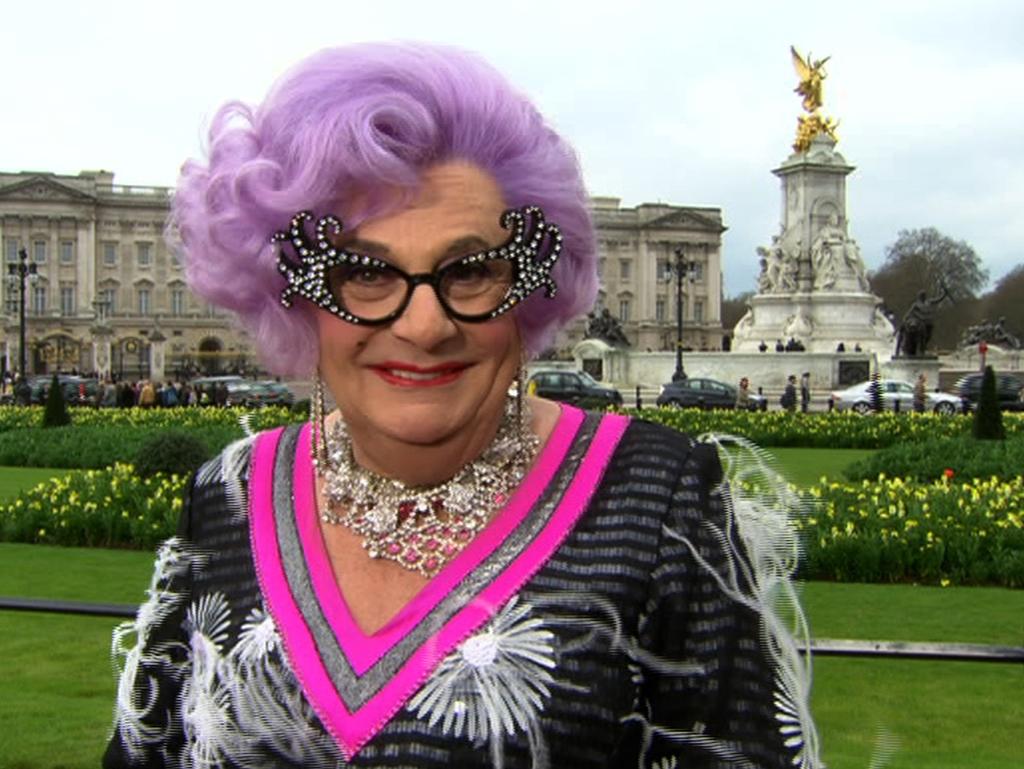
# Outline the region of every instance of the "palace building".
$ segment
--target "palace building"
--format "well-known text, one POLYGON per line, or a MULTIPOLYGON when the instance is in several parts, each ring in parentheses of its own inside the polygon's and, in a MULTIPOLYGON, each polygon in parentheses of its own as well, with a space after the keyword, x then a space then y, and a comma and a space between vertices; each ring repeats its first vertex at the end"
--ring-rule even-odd
MULTIPOLYGON (((41 172, 0 173, 0 239, 4 263, 0 365, 6 373, 19 369, 22 308, 24 312, 25 357, 28 374, 78 371, 110 374, 119 378, 181 378, 197 373, 251 372, 260 368, 253 344, 229 317, 194 297, 187 288, 181 263, 170 253, 162 237, 173 189, 115 184, 113 172, 84 171, 75 176, 41 172)), ((677 285, 670 269, 678 255, 693 265, 683 282, 683 346, 693 349, 720 349, 722 344, 721 209, 657 204, 623 207, 617 198, 593 198, 593 212, 599 239, 601 291, 595 312, 609 311, 635 349, 675 349, 677 285)), ((582 339, 587 325, 583 320, 557 340, 561 352, 582 339)))

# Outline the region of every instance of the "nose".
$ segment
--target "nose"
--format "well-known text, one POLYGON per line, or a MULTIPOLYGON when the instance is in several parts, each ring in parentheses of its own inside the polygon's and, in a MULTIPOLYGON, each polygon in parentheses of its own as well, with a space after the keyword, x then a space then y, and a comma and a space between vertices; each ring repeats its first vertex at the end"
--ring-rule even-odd
POLYGON ((420 284, 414 288, 404 312, 391 323, 391 331, 396 336, 424 350, 431 350, 457 333, 457 327, 453 319, 448 316, 432 286, 428 284, 420 284))

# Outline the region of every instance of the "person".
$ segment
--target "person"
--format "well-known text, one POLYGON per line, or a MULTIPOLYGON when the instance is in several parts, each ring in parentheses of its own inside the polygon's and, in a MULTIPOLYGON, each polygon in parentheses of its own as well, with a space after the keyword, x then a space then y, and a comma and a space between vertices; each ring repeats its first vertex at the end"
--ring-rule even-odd
POLYGON ((735 407, 739 410, 749 410, 751 401, 750 402, 749 379, 746 377, 742 377, 739 383, 735 407))
POLYGON ((783 392, 780 398, 780 404, 784 410, 791 412, 795 411, 797 402, 796 387, 796 375, 789 375, 783 392))
POLYGON ((811 398, 810 387, 810 372, 805 372, 801 375, 800 382, 800 403, 802 413, 807 413, 808 411, 811 398))
POLYGON ((926 408, 927 379, 926 375, 923 371, 918 377, 913 388, 913 408, 916 413, 923 413, 926 408))
POLYGON ((160 548, 148 599, 134 621, 115 630, 115 656, 122 672, 105 766, 444 767, 815 766, 816 740, 807 709, 807 662, 767 609, 777 585, 768 538, 750 536, 756 517, 725 487, 716 449, 673 430, 616 414, 597 414, 523 395, 524 362, 548 347, 557 331, 592 307, 598 289, 595 233, 576 155, 521 94, 474 54, 426 44, 364 44, 316 53, 285 75, 257 108, 230 104, 213 119, 207 159, 187 162, 174 195, 171 227, 193 291, 241 318, 273 373, 312 376, 311 421, 246 437, 199 470, 189 485, 178 534, 160 548))

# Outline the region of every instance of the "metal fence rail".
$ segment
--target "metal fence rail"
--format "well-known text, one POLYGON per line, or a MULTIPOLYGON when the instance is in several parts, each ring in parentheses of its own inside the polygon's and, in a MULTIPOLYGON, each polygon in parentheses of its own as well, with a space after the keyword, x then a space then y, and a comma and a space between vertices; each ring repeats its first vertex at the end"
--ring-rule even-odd
MULTIPOLYGON (((881 658, 984 662, 1011 663, 1024 664, 1024 647, 957 643, 915 642, 833 639, 812 639, 809 648, 812 654, 819 656, 881 658)), ((62 600, 27 598, 0 596, 0 610, 8 610, 108 617, 122 619, 130 619, 136 616, 136 605, 96 603, 62 600)), ((807 647, 800 650, 806 653, 807 647)))

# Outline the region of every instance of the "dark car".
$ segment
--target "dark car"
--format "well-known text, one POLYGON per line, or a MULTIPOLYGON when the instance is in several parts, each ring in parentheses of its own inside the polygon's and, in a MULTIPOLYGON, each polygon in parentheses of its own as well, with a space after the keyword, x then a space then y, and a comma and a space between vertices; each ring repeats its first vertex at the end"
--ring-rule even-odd
MULTIPOLYGON (((706 378, 691 378, 665 384, 656 402, 660 406, 712 408, 735 408, 737 397, 737 388, 729 384, 706 378)), ((749 410, 761 410, 766 400, 763 396, 751 392, 749 396, 749 410)))
POLYGON ((612 405, 622 405, 623 399, 618 390, 599 383, 584 372, 562 371, 544 371, 536 373, 530 378, 528 388, 531 393, 541 397, 590 408, 600 408, 612 405))
MULTIPOLYGON (((97 380, 74 375, 59 374, 58 378, 64 397, 65 402, 69 405, 93 405, 99 384, 97 380)), ((45 404, 54 375, 39 375, 29 378, 30 392, 30 401, 34 404, 45 404)))
MULTIPOLYGON (((1016 376, 1005 373, 995 373, 997 396, 1001 410, 1008 411, 1024 411, 1024 381, 1016 376)), ((973 411, 977 406, 980 396, 983 377, 983 373, 973 373, 960 378, 954 386, 954 392, 962 398, 969 410, 973 411)))
MULTIPOLYGON (((227 398, 226 405, 231 406, 247 405, 254 391, 253 382, 236 375, 222 375, 205 377, 194 379, 191 383, 198 393, 206 393, 211 404, 214 402, 214 389, 223 385, 227 391, 227 398)), ((202 396, 199 402, 203 403, 202 396)))

